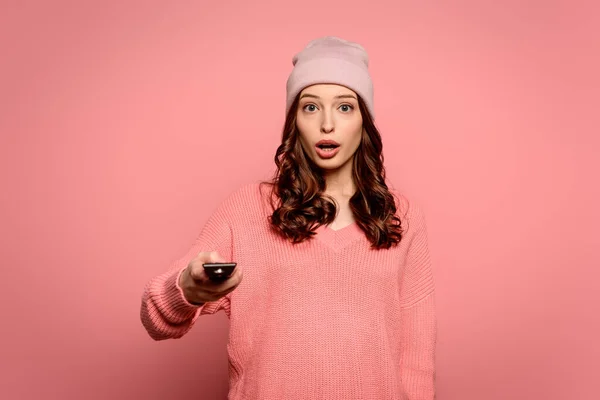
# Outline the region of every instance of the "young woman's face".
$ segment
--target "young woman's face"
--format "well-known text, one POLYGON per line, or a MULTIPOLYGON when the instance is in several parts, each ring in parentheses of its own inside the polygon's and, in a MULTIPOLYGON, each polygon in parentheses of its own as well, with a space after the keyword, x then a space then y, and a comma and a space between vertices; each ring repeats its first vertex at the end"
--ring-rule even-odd
POLYGON ((321 168, 328 170, 335 170, 349 163, 360 144, 363 131, 363 121, 359 108, 357 96, 355 92, 343 86, 332 84, 317 84, 306 88, 300 92, 296 123, 300 136, 301 144, 311 160, 321 168))

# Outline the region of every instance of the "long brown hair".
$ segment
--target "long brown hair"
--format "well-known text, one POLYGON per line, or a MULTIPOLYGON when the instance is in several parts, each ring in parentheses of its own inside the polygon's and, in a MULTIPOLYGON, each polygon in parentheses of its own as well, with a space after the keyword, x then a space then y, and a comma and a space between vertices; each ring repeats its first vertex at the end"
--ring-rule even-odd
MULTIPOLYGON (((300 141, 296 121, 299 96, 297 96, 286 117, 282 135, 282 141, 277 149, 274 159, 277 168, 271 181, 260 183, 270 185, 272 189, 270 199, 273 212, 268 218, 272 228, 278 234, 294 243, 299 243, 313 236, 317 227, 334 221, 336 214, 336 208, 333 198, 324 194, 325 180, 318 166, 306 155, 300 141)), ((382 139, 362 99, 358 97, 359 109, 362 115, 364 129, 361 142, 353 158, 352 176, 357 189, 351 198, 349 204, 357 224, 363 231, 370 242, 372 248, 388 248, 400 242, 404 232, 401 226, 401 221, 396 214, 395 198, 386 185, 382 149, 382 139)))

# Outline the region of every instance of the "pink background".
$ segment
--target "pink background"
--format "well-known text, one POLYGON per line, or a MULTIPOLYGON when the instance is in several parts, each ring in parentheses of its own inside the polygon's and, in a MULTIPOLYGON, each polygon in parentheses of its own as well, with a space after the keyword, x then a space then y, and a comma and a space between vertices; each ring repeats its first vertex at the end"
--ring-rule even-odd
POLYGON ((147 336, 138 317, 143 284, 185 252, 213 209, 229 191, 246 182, 270 177, 283 122, 285 84, 293 54, 315 37, 332 34, 363 43, 371 56, 376 108, 390 180, 426 208, 439 300, 438 390, 440 400, 597 399, 600 359, 599 275, 600 258, 598 161, 600 40, 598 10, 593 1, 456 1, 452 2, 394 1, 222 1, 198 2, 4 1, 0 9, 0 62, 1 302, 0 396, 4 399, 121 399, 226 398, 228 321, 224 313, 204 317, 184 339, 155 343, 147 336))

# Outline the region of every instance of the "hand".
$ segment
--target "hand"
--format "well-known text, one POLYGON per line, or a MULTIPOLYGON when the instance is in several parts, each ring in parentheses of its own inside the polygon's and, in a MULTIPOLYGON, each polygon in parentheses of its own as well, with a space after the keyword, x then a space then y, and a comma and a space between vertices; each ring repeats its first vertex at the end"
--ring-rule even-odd
POLYGON ((201 252, 190 262, 185 270, 180 276, 179 284, 183 291, 186 300, 192 304, 201 305, 206 302, 217 300, 231 292, 241 283, 243 275, 241 268, 238 264, 229 278, 221 282, 215 282, 210 280, 203 267, 203 263, 220 262, 226 262, 216 251, 212 252, 201 252))

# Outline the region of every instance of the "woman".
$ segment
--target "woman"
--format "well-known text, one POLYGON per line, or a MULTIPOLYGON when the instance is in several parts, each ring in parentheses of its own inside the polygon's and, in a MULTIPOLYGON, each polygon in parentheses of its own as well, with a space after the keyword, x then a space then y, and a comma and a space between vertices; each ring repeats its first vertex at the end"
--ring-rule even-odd
POLYGON ((372 83, 368 70, 368 55, 360 45, 331 36, 314 40, 293 58, 294 67, 287 82, 287 116, 281 143, 274 158, 278 169, 272 182, 246 184, 231 193, 212 214, 190 251, 166 272, 151 279, 144 290, 140 319, 153 339, 180 338, 190 330, 199 316, 224 310, 230 321, 228 349, 231 399, 435 399, 435 366, 436 322, 433 278, 424 215, 419 207, 398 192, 390 190, 385 181, 381 138, 374 124, 372 83), (225 282, 210 282, 202 266, 204 262, 237 261, 237 268, 225 282))

